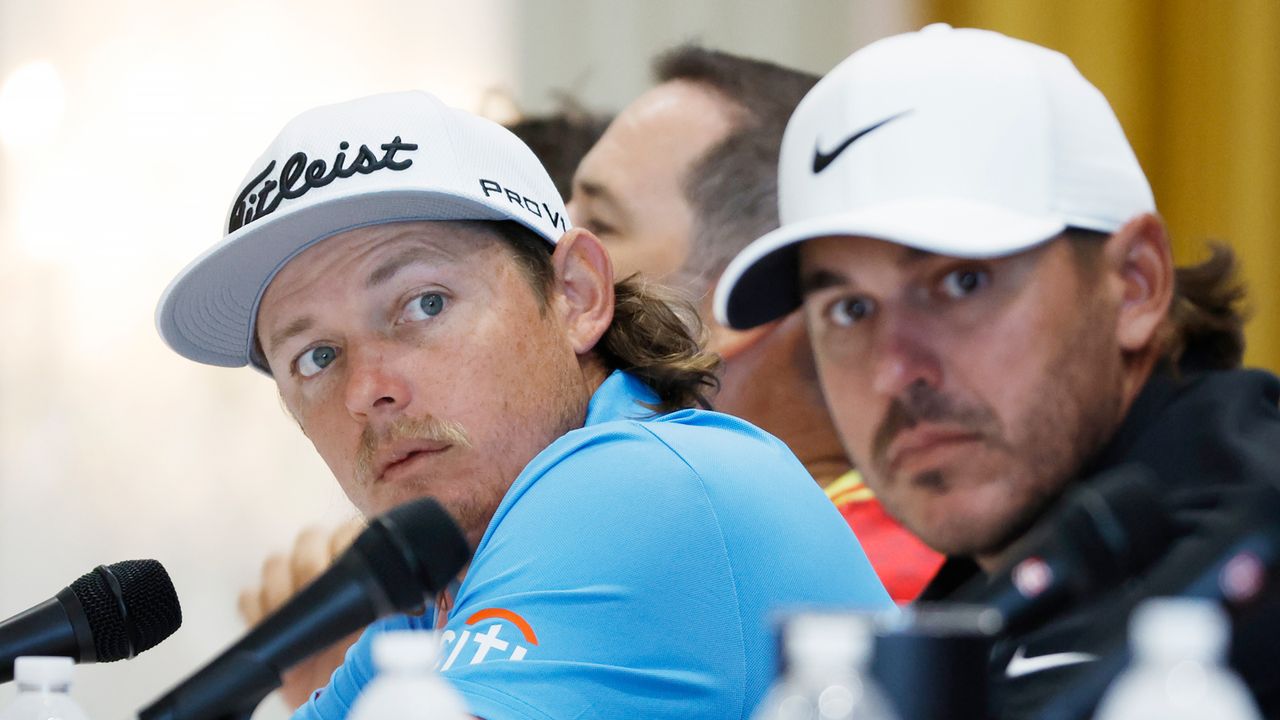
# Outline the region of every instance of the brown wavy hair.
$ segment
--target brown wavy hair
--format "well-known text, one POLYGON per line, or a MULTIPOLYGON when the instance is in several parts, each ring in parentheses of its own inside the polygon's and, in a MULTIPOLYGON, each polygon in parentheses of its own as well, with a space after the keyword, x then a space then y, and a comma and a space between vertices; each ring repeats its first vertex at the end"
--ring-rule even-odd
POLYGON ((1244 326, 1249 314, 1245 308, 1246 286, 1239 276, 1239 263, 1234 251, 1224 243, 1209 243, 1210 257, 1200 264, 1176 268, 1174 296, 1169 315, 1171 329, 1166 340, 1163 357, 1171 366, 1189 371, 1200 370, 1233 369, 1241 366, 1245 349, 1244 326))
MULTIPOLYGON (((1239 263, 1234 251, 1224 243, 1209 242, 1209 259, 1197 264, 1175 268, 1175 288, 1169 312, 1160 340, 1161 344, 1160 365, 1172 373, 1235 369, 1242 365, 1245 346, 1244 326, 1249 314, 1244 306, 1247 294, 1246 286, 1239 276, 1239 263)), ((1067 231, 1074 247, 1086 255, 1093 256, 1109 236, 1104 233, 1073 228, 1067 231)))
MULTIPOLYGON (((697 406, 711 408, 707 398, 718 390, 717 374, 721 364, 719 356, 704 349, 707 333, 693 306, 673 291, 633 275, 614 283, 615 304, 613 320, 594 350, 607 369, 626 371, 640 378, 660 399, 649 408, 661 413, 697 406)), ((504 221, 491 224, 512 250, 521 270, 537 295, 545 311, 556 279, 547 242, 518 222, 504 221)))

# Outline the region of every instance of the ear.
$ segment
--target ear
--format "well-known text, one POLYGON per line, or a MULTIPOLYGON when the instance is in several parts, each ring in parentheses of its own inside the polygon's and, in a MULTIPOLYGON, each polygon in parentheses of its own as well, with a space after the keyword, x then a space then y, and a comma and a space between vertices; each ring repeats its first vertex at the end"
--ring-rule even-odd
POLYGON ((615 301, 613 271, 608 254, 600 240, 587 230, 576 228, 567 233, 558 241, 552 255, 552 263, 556 274, 558 307, 568 332, 568 337, 576 354, 582 355, 594 348, 612 321, 615 301))
POLYGON ((1121 290, 1117 330, 1118 344, 1125 353, 1138 353, 1152 346, 1161 326, 1168 314, 1173 295, 1175 278, 1169 241, 1163 221, 1151 214, 1144 214, 1131 219, 1108 239, 1106 253, 1108 264, 1120 282, 1121 290))

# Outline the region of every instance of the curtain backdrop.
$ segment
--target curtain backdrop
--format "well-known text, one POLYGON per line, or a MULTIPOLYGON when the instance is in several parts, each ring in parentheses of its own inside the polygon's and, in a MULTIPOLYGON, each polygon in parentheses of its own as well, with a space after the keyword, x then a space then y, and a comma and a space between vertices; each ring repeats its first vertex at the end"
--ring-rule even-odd
POLYGON ((925 21, 992 29, 1065 52, 1111 101, 1152 184, 1159 209, 1171 228, 1175 258, 1181 264, 1204 259, 1206 239, 1228 242, 1240 255, 1253 313, 1248 329, 1247 364, 1280 370, 1280 144, 1280 1, 1268 0, 924 0, 925 21))

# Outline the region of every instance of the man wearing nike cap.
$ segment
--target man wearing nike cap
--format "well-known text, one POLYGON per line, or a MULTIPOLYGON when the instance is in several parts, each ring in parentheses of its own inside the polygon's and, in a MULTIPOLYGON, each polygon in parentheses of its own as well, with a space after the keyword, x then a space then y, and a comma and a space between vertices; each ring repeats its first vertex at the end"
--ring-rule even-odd
POLYGON ((745 717, 765 692, 774 663, 767 613, 793 603, 839 603, 879 609, 892 606, 849 530, 785 445, 743 421, 697 409, 715 366, 674 309, 637 282, 614 282, 606 251, 590 232, 570 228, 554 184, 528 148, 503 127, 444 105, 426 93, 405 91, 310 110, 289 123, 252 167, 234 196, 223 240, 179 275, 162 298, 156 319, 163 339, 183 356, 214 365, 251 366, 273 378, 286 406, 357 507, 368 516, 413 498, 433 496, 453 514, 475 551, 462 582, 435 600, 435 617, 398 617, 375 624, 352 649, 329 683, 298 710, 297 718, 342 718, 371 674, 370 638, 390 628, 442 628, 442 673, 460 690, 474 715, 485 718, 745 717))
MULTIPOLYGON (((951 599, 972 579, 996 575, 1021 554, 1063 494, 1112 469, 1136 462, 1152 471, 1159 491, 1150 516, 1172 518, 1173 533, 1147 570, 1177 569, 1202 557, 1209 537, 1249 524, 1250 505, 1273 502, 1280 459, 1280 381, 1265 372, 1239 370, 1243 342, 1232 256, 1222 247, 1201 267, 1174 270, 1166 231, 1143 173, 1106 99, 1059 53, 990 32, 937 26, 872 43, 836 67, 801 101, 784 134, 779 173, 780 228, 751 244, 731 263, 717 291, 716 313, 730 327, 750 328, 803 306, 825 397, 847 449, 886 508, 928 544, 950 557, 921 599, 951 599)), ((1027 629, 1005 635, 991 654, 996 717, 1027 717, 1122 641, 1127 610, 1152 588, 1119 582, 1027 629)))

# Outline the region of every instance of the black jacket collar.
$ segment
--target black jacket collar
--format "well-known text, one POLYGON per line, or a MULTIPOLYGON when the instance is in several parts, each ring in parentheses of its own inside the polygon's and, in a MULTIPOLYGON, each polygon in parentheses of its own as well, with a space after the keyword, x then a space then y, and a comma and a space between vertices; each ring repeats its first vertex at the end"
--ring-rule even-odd
MULTIPOLYGON (((1108 469, 1127 462, 1139 462, 1151 468, 1159 479, 1177 486, 1206 481, 1230 483, 1235 480, 1268 477, 1280 486, 1280 385, 1280 379, 1266 372, 1254 370, 1216 371, 1179 376, 1166 370, 1158 370, 1142 388, 1114 436, 1084 468, 1082 482, 1108 469)), ((981 571, 973 560, 966 557, 949 557, 918 599, 922 601, 944 600, 981 571)))

